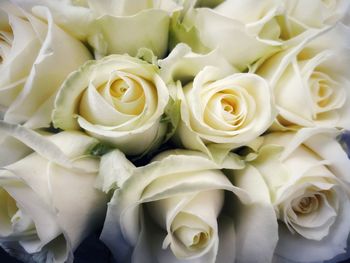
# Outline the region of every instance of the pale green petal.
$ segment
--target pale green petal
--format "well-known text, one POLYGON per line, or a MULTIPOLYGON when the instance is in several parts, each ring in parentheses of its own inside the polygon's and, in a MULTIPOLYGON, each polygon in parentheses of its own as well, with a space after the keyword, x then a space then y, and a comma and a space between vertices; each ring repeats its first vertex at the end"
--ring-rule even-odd
MULTIPOLYGON (((132 56, 137 55, 138 49, 144 47, 151 49, 157 57, 163 57, 167 49, 168 34, 169 20, 169 16, 167 12, 162 10, 151 9, 149 10, 145 10, 133 16, 115 16, 107 15, 97 18, 97 27, 99 31, 96 33, 101 40, 106 49, 107 54, 122 54, 127 53, 132 56), (134 32, 131 35, 130 32, 134 32)), ((91 40, 94 36, 90 36, 90 44, 96 48, 98 48, 91 40)), ((103 50, 96 50, 102 55, 106 55, 103 50)))
POLYGON ((120 150, 115 150, 111 152, 102 156, 99 171, 99 175, 96 181, 96 187, 106 193, 113 189, 115 189, 122 186, 125 181, 131 176, 136 168, 125 156, 120 150))
POLYGON ((189 17, 189 19, 183 19, 182 16, 183 11, 178 11, 173 14, 171 18, 170 24, 169 41, 169 45, 170 49, 174 49, 178 43, 184 43, 190 46, 193 52, 202 53, 206 53, 211 50, 203 44, 200 38, 200 33, 191 20, 194 19, 195 14, 193 10, 190 10, 185 17, 189 17))

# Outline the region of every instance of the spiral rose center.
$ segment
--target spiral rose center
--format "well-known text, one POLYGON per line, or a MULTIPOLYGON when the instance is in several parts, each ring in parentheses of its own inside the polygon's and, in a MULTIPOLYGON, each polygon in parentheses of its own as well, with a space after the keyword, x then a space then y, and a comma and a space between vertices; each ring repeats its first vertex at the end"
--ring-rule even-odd
POLYGON ((123 76, 121 77, 102 85, 98 88, 98 92, 103 96, 105 100, 109 102, 118 112, 129 115, 138 115, 144 110, 145 104, 145 96, 144 91, 141 85, 138 81, 127 76, 123 76))
POLYGON ((329 102, 333 94, 333 90, 331 88, 331 81, 327 79, 327 77, 323 75, 325 74, 315 72, 315 73, 312 74, 311 79, 311 85, 310 85, 312 93, 313 93, 313 97, 315 101, 319 107, 325 107, 329 102))
POLYGON ((190 249, 200 249, 206 246, 207 242, 208 244, 209 234, 205 232, 204 232, 199 229, 193 229, 186 227, 182 227, 180 228, 174 232, 175 235, 181 242, 186 247, 190 249))
POLYGON ((330 228, 335 221, 338 213, 339 201, 334 191, 335 190, 323 190, 315 188, 307 189, 303 195, 293 199, 290 204, 288 201, 286 204, 281 206, 283 215, 281 218, 291 233, 297 233, 308 239, 320 240, 329 234, 330 228))
POLYGON ((175 218, 172 225, 172 231, 174 236, 178 242, 188 250, 195 251, 202 250, 206 248, 211 238, 212 233, 212 229, 201 219, 195 215, 183 212, 180 212, 175 218))
POLYGON ((292 205, 292 208, 295 213, 299 215, 311 213, 317 210, 319 206, 320 201, 320 197, 318 195, 315 195, 311 196, 305 196, 300 199, 295 200, 292 205))
POLYGON ((236 92, 229 90, 224 90, 213 95, 209 100, 205 109, 204 115, 204 119, 207 124, 216 129, 221 130, 235 130, 243 125, 247 118, 247 108, 249 104, 244 95, 240 94, 240 92, 236 92))
POLYGON ((123 98, 123 97, 128 89, 129 88, 124 81, 120 80, 117 80, 113 82, 110 88, 111 95, 115 97, 116 98, 123 98))
POLYGON ((235 114, 236 106, 235 108, 236 104, 235 106, 235 101, 231 101, 224 99, 223 99, 221 103, 222 103, 223 110, 228 113, 233 114, 235 114))
POLYGON ((314 118, 317 118, 317 115, 342 107, 345 102, 345 96, 344 91, 339 85, 336 81, 332 80, 328 75, 322 72, 316 71, 312 73, 312 74, 309 80, 309 85, 311 93, 312 98, 314 103, 314 118))

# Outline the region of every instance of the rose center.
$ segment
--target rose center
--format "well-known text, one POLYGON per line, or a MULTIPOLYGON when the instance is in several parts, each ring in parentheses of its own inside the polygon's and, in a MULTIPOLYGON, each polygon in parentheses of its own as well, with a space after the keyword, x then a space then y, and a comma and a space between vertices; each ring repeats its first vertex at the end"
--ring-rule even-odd
POLYGON ((201 219, 195 215, 183 212, 180 212, 175 218, 172 224, 172 231, 173 235, 176 239, 186 250, 195 251, 201 250, 206 248, 210 240, 212 233, 212 229, 201 219))
POLYGON ((125 76, 115 79, 115 80, 100 86, 98 89, 99 93, 118 111, 125 114, 132 115, 138 115, 144 110, 145 102, 145 97, 144 92, 140 84, 135 80, 125 76))
POLYGON ((235 106, 234 104, 230 104, 230 101, 226 101, 228 100, 223 99, 221 103, 222 103, 223 110, 228 113, 233 114, 235 114, 235 106))
POLYGON ((111 95, 115 97, 116 98, 122 98, 124 96, 127 91, 129 87, 127 85, 124 81, 119 79, 119 80, 114 81, 110 87, 110 91, 111 95))
POLYGON ((203 231, 199 229, 194 229, 187 227, 181 227, 175 231, 174 234, 179 241, 186 247, 190 249, 199 249, 203 248, 207 245, 209 238, 209 233, 203 231))
POLYGON ((317 210, 319 206, 320 201, 320 197, 317 195, 313 195, 311 196, 305 196, 300 199, 295 200, 292 205, 292 208, 294 212, 298 215, 307 214, 311 213, 317 210))
POLYGON ((246 110, 245 99, 241 94, 233 92, 229 90, 224 90, 215 94, 209 99, 207 104, 205 108, 204 117, 205 122, 212 127, 219 130, 234 130, 241 126, 245 122, 246 118, 247 108, 246 110))
POLYGON ((314 71, 309 80, 309 85, 311 94, 314 104, 314 117, 317 118, 317 114, 321 114, 335 109, 341 108, 345 102, 345 92, 342 87, 340 87, 338 83, 330 78, 327 74, 319 71, 314 71))

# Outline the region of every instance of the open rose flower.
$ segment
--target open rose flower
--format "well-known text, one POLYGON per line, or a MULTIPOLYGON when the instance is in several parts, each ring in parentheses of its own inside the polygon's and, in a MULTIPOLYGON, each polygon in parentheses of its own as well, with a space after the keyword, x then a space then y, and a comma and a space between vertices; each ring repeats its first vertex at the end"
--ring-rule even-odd
POLYGON ((102 157, 99 185, 105 192, 118 186, 108 206, 108 211, 101 238, 120 262, 128 262, 131 253, 131 262, 236 262, 270 262, 277 240, 277 223, 272 206, 270 205, 267 189, 259 177, 249 176, 240 180, 238 185, 234 186, 220 169, 224 168, 236 170, 242 168, 242 163, 233 155, 227 156, 221 168, 202 153, 182 150, 175 150, 161 153, 148 165, 136 168, 117 150, 102 157), (267 198, 255 203, 256 198, 248 194, 252 181, 257 186, 261 186, 260 196, 267 198), (235 209, 235 214, 239 220, 234 219, 223 211, 224 202, 231 209, 235 209), (244 204, 240 210, 234 205, 238 200, 244 204), (262 248, 251 252, 250 247, 262 248), (261 233, 252 230, 256 228, 261 229, 261 233), (251 197, 255 202, 247 203, 251 197), (269 240, 265 239, 269 234, 269 240))
POLYGON ((157 67, 142 60, 125 55, 112 55, 99 60, 88 62, 77 71, 71 74, 62 86, 56 100, 53 121, 55 126, 64 130, 84 129, 88 133, 119 148, 126 153, 132 155, 141 154, 154 146, 165 133, 165 124, 160 122, 169 98, 168 90, 164 82, 157 73, 157 67))
POLYGON ((254 139, 268 129, 275 117, 270 88, 266 81, 257 75, 249 73, 239 73, 216 51, 203 55, 193 53, 184 45, 178 45, 166 59, 159 61, 162 76, 169 84, 172 96, 181 102, 180 110, 181 116, 175 135, 175 141, 186 148, 201 151, 219 160, 229 151, 245 144, 254 139))
POLYGON ((334 127, 350 129, 350 81, 348 68, 350 64, 350 43, 349 39, 350 32, 349 27, 339 24, 331 30, 323 30, 315 34, 311 34, 300 44, 295 47, 276 54, 263 63, 258 69, 256 73, 267 79, 271 85, 273 90, 276 105, 279 114, 276 121, 275 129, 297 129, 301 127, 334 127))
POLYGON ((98 160, 87 155, 90 148, 97 144, 96 140, 79 132, 64 132, 44 138, 30 131, 23 130, 23 128, 0 123, 0 129, 10 133, 36 151, 5 167, 1 167, 0 178, 0 245, 12 255, 26 262, 73 262, 73 252, 84 238, 99 227, 104 216, 106 205, 106 196, 94 188, 99 164, 98 160))
POLYGON ((262 175, 270 190, 271 200, 274 206, 279 222, 279 241, 275 252, 277 258, 283 258, 295 262, 319 262, 330 259, 344 252, 347 247, 347 241, 350 230, 350 205, 348 193, 350 160, 335 138, 334 130, 305 129, 297 133, 272 133, 264 137, 264 142, 259 151, 258 156, 245 170, 242 174, 243 177, 246 173, 256 173, 262 175))
POLYGON ((0 111, 5 121, 16 123, 22 123, 26 122, 26 126, 33 128, 48 126, 50 122, 50 114, 53 107, 54 96, 60 86, 69 73, 76 69, 91 57, 90 53, 84 45, 69 35, 55 24, 52 18, 50 11, 46 8, 42 9, 45 22, 37 18, 30 13, 7 1, 1 1, 0 7, 0 111))

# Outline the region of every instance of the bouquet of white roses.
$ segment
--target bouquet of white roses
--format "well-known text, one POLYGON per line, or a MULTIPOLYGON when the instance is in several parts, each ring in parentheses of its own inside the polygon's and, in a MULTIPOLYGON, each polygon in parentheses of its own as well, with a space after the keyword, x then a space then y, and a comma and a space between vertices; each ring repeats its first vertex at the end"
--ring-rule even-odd
POLYGON ((350 0, 40 0, 0 0, 0 246, 22 262, 73 262, 74 251, 87 236, 102 229, 100 239, 110 250, 115 262, 154 263, 231 263, 336 262, 346 259, 347 242, 350 231, 350 162, 342 135, 350 126, 350 0))

